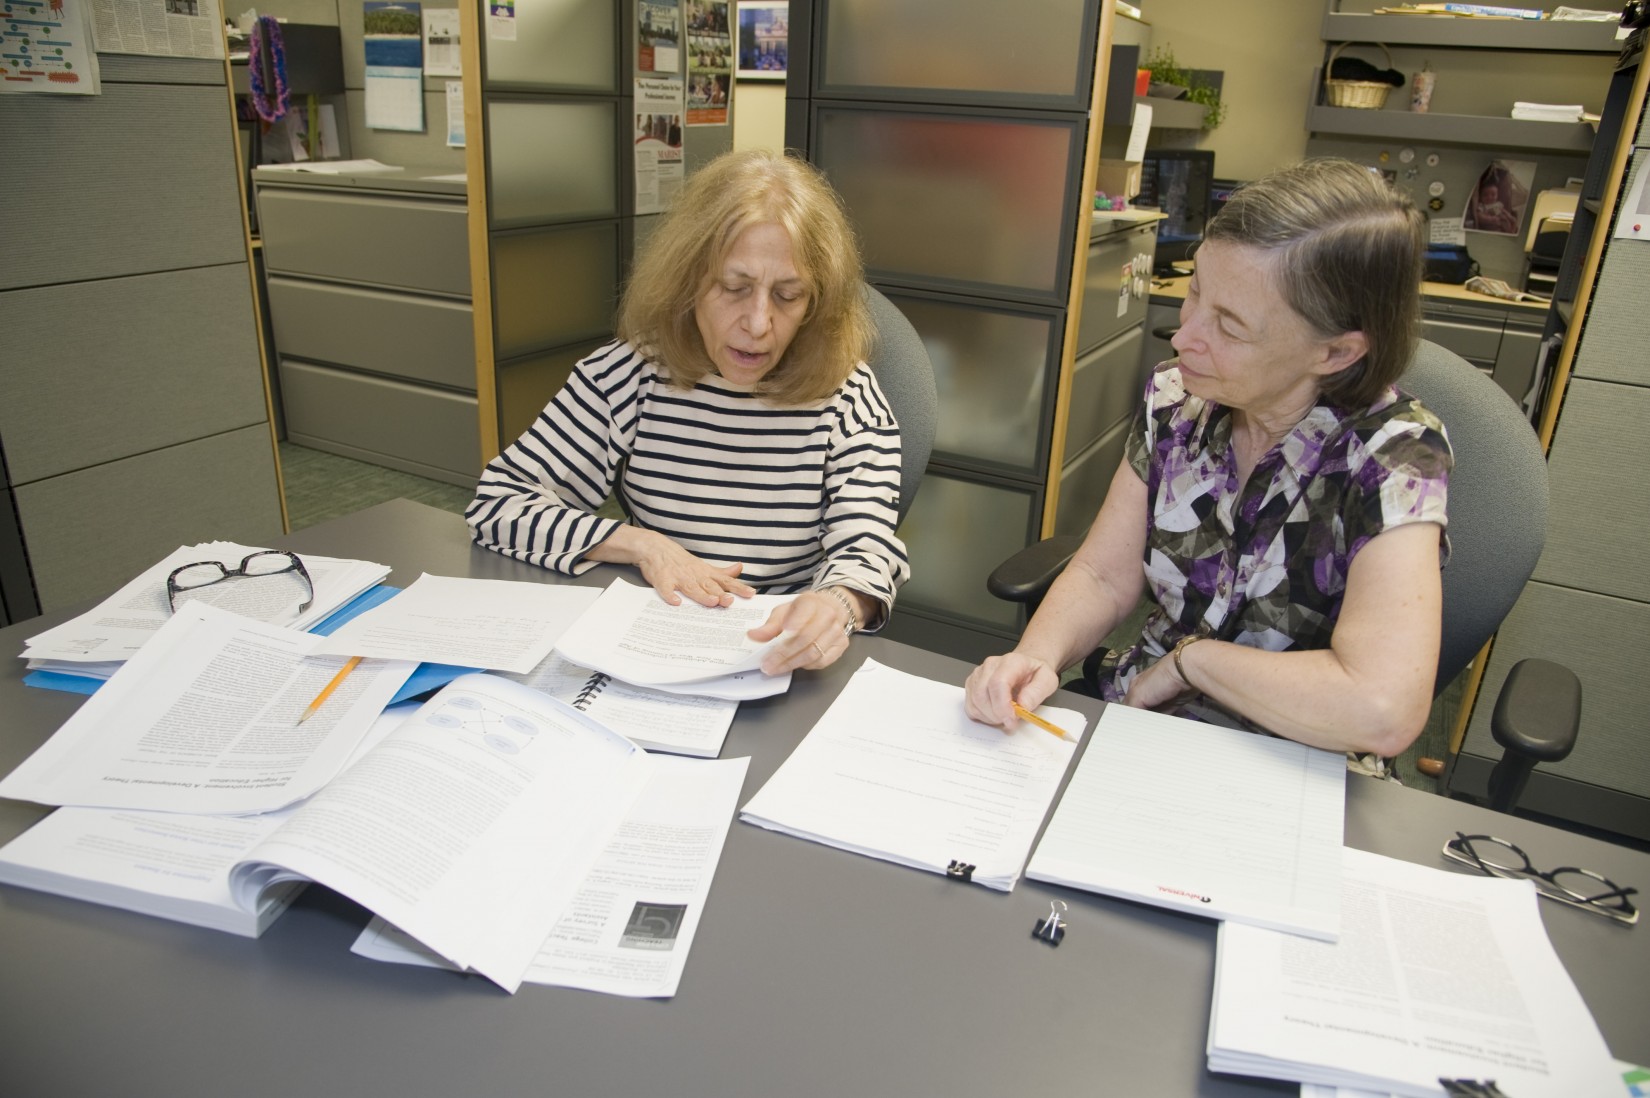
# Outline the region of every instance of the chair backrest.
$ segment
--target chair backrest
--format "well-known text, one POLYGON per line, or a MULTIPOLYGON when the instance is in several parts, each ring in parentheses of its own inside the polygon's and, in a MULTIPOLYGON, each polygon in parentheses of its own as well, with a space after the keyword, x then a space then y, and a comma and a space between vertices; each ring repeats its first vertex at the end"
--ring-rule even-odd
POLYGON ((902 458, 899 518, 904 519, 915 498, 932 449, 937 419, 937 393, 932 366, 923 341, 907 318, 880 292, 867 284, 867 299, 877 338, 867 362, 890 405, 901 429, 902 458))
POLYGON ((1453 553, 1442 574, 1442 641, 1436 690, 1442 691, 1477 654, 1519 597, 1543 550, 1549 496, 1546 464, 1536 434, 1516 404, 1500 387, 1459 355, 1424 340, 1398 385, 1433 411, 1444 422, 1455 458, 1448 494, 1448 533, 1453 553))

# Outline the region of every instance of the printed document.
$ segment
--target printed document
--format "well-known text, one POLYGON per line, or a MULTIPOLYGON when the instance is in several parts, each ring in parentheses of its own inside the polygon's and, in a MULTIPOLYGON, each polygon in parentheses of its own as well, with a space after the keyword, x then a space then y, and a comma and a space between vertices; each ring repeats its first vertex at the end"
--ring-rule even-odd
POLYGON ((1296 743, 1114 704, 1107 706, 1026 871, 1031 878, 1221 919, 1230 919, 1333 941, 1340 919, 1340 871, 1345 795, 1345 756, 1296 743))
POLYGON ((399 659, 526 673, 548 655, 556 640, 599 596, 599 589, 560 584, 434 576, 425 574, 397 597, 358 616, 316 644, 315 653, 399 659))
POLYGON ((582 617, 557 640, 555 649, 571 661, 630 683, 668 691, 737 700, 760 698, 782 693, 789 688, 790 675, 766 676, 758 670, 764 654, 779 641, 755 642, 746 633, 764 622, 775 608, 788 602, 795 596, 761 595, 736 599, 730 607, 705 607, 684 599, 680 605, 670 606, 651 589, 616 579, 582 617))
POLYGON ((138 653, 80 707, 51 738, 0 783, 0 796, 51 804, 208 814, 254 814, 282 808, 311 794, 337 774, 416 665, 401 661, 363 661, 310 718, 299 724, 298 717, 342 667, 343 659, 308 656, 314 635, 253 621, 198 602, 181 607, 138 653))
POLYGON ((360 903, 458 967, 476 970, 512 993, 647 780, 655 760, 635 745, 537 692, 496 676, 471 673, 453 681, 367 754, 293 813, 292 818, 231 871, 230 889, 244 907, 266 890, 291 880, 314 880, 360 903))
POLYGON ((817 724, 742 811, 741 818, 759 826, 920 869, 944 873, 955 864, 966 869, 972 881, 1005 891, 1011 891, 1087 721, 1076 711, 1045 707, 1038 714, 1067 732, 1065 740, 1027 723, 1010 733, 970 720, 964 711, 963 688, 928 680, 866 660, 817 724))
MULTIPOLYGON (((742 785, 749 759, 705 762, 659 757, 647 784, 567 909, 539 950, 524 982, 584 989, 631 997, 667 998, 676 994, 742 785)), ((379 917, 374 919, 352 948, 358 954, 384 961, 452 967, 379 917)))
MULTIPOLYGON (((212 542, 181 547, 122 587, 89 612, 26 640, 23 655, 34 669, 42 661, 59 661, 80 665, 73 667, 52 666, 55 670, 92 674, 98 671, 83 665, 108 664, 99 677, 107 677, 123 661, 131 657, 172 615, 167 596, 167 577, 181 565, 215 560, 230 569, 237 568, 246 557, 263 549, 229 542, 212 542)), ((272 606, 273 616, 246 614, 276 624, 304 631, 389 575, 389 567, 371 562, 301 554, 300 558, 314 585, 314 598, 308 610, 296 615, 294 606, 272 606)), ((247 581, 228 580, 246 588, 247 581)))
MULTIPOLYGON (((1438 1079, 1494 1080, 1502 1093, 1520 1098, 1561 1098, 1622 1093, 1621 1080, 1594 1021, 1546 935, 1532 883, 1456 873, 1347 848, 1344 857, 1342 936, 1333 944, 1229 922, 1220 926, 1208 1048, 1210 1070, 1407 1095, 1443 1095, 1438 1079)), ((1601 932, 1616 929, 1599 920, 1601 932)))

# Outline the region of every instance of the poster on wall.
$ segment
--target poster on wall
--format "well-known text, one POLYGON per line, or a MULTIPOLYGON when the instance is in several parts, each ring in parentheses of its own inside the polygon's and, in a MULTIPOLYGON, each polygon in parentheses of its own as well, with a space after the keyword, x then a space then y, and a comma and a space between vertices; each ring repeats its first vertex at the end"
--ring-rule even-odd
POLYGON ((0 8, 0 93, 30 93, 95 95, 101 92, 91 21, 83 0, 2 0, 0 8))
POLYGON ((687 124, 692 125, 728 125, 733 56, 728 0, 686 0, 684 10, 689 80, 687 88, 687 124))
POLYGON ((461 36, 459 11, 455 8, 427 9, 423 14, 424 67, 425 75, 458 77, 462 75, 461 64, 461 36))
MULTIPOLYGON (((218 0, 86 0, 91 4, 95 49, 104 52, 219 59, 224 56, 223 20, 218 0)), ((7 0, 6 9, 35 5, 19 5, 16 0, 7 0)))
POLYGON ((505 41, 516 41, 516 26, 515 0, 491 0, 487 6, 487 34, 490 40, 505 41))
POLYGON ((676 73, 680 71, 680 34, 679 9, 675 0, 638 0, 638 48, 637 71, 644 73, 676 73))
POLYGON ((738 25, 738 64, 736 74, 740 79, 784 81, 788 66, 788 0, 739 0, 737 11, 738 25))
POLYGON ((636 214, 652 214, 662 212, 680 188, 685 174, 683 151, 683 89, 680 79, 664 77, 640 77, 636 80, 634 99, 636 113, 633 146, 635 209, 636 214))
POLYGON ((1463 217, 1463 226, 1465 230, 1507 235, 1519 235, 1530 194, 1536 167, 1535 162, 1494 159, 1484 168, 1468 197, 1463 217))
POLYGON ((423 132, 425 127, 424 113, 421 3, 366 0, 363 7, 365 82, 365 121, 369 128, 403 131, 423 132))

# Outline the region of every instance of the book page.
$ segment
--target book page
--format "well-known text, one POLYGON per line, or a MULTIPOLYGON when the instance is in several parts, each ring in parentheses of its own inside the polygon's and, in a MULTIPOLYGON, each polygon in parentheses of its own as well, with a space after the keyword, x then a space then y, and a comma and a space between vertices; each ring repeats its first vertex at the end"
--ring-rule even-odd
POLYGON ((1325 943, 1232 922, 1221 926, 1210 1044, 1212 1069, 1409 1094, 1437 1094, 1439 1077, 1496 1081, 1503 1093, 1521 1098, 1553 1098, 1612 1093, 1620 1084, 1598 1029, 1546 936, 1534 887, 1528 881, 1511 881, 1425 867, 1349 848, 1345 850, 1344 923, 1340 942, 1325 943))
POLYGON ((1133 899, 1209 917, 1232 919, 1332 940, 1339 924, 1340 870, 1345 794, 1345 757, 1296 743, 1113 704, 1107 706, 1026 871, 1031 878, 1133 899))
POLYGON ((645 781, 652 761, 639 747, 531 689, 492 675, 470 674, 449 684, 366 756, 322 789, 230 875, 238 897, 289 874, 315 880, 359 902, 457 965, 474 969, 513 992, 558 916, 645 781))
MULTIPOLYGON (((526 982, 585 989, 632 997, 672 997, 678 988, 744 778, 748 758, 706 762, 660 758, 644 790, 541 947, 526 977, 526 982)), ((381 919, 375 919, 352 947, 356 953, 379 960, 443 966, 439 958, 381 919)))
POLYGON ((397 661, 365 661, 346 678, 313 716, 299 725, 298 718, 342 666, 342 659, 309 657, 314 636, 245 619, 208 605, 185 605, 31 757, 0 782, 0 795, 50 804, 209 814, 251 814, 279 809, 313 793, 337 773, 415 665, 397 661))
POLYGON ((938 873, 955 860, 974 866, 973 881, 1011 891, 1087 720, 1074 711, 1046 708, 1039 714, 1067 731, 1065 740, 1026 723, 1011 733, 970 720, 963 709, 963 689, 912 675, 866 660, 814 728, 740 813, 747 822, 938 873))
POLYGON ((526 675, 500 673, 579 709, 602 724, 649 749, 706 757, 718 756, 739 704, 734 700, 673 693, 632 685, 576 664, 554 652, 526 675))
POLYGON ((796 596, 757 595, 739 599, 727 607, 704 607, 685 599, 680 606, 670 606, 651 589, 615 579, 598 600, 556 643, 556 650, 573 662, 637 685, 711 693, 721 697, 754 698, 781 692, 788 686, 789 676, 770 678, 757 671, 765 652, 779 641, 755 642, 746 633, 763 623, 773 610, 796 596), (714 691, 707 684, 741 672, 749 673, 746 690, 731 693, 714 691), (763 693, 752 692, 765 684, 774 685, 763 693))
POLYGON ((395 598, 352 619, 315 645, 315 653, 411 660, 526 673, 550 652, 557 637, 597 599, 598 590, 571 585, 424 575, 395 598))

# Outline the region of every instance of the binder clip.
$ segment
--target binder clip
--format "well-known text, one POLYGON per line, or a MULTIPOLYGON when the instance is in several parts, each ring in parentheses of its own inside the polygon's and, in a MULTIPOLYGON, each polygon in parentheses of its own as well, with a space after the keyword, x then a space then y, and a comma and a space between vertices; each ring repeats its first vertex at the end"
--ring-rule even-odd
POLYGON ((956 860, 951 860, 946 871, 946 877, 966 882, 970 882, 976 866, 956 860))
POLYGON ((1067 903, 1056 900, 1050 903, 1050 914, 1044 919, 1038 920, 1034 925, 1032 937, 1057 948, 1065 936, 1067 924, 1062 920, 1061 913, 1067 909, 1067 903))

